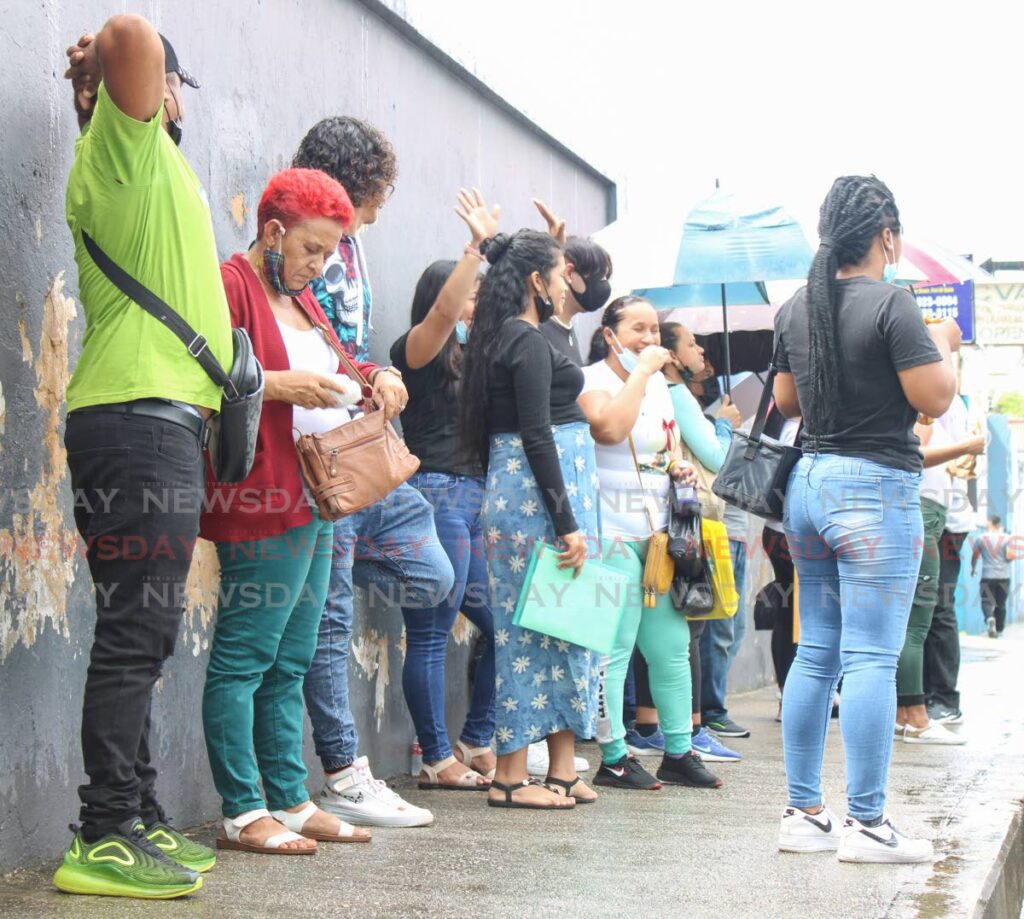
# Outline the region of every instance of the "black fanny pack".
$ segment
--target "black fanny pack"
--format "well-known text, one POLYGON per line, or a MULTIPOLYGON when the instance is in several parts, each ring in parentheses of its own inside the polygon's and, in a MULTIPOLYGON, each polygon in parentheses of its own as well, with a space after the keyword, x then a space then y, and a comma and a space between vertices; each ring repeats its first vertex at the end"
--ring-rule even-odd
POLYGON ((264 391, 264 375, 246 329, 232 328, 233 357, 230 371, 226 372, 211 352, 206 339, 189 326, 173 308, 117 265, 84 230, 83 241, 92 259, 114 285, 130 299, 163 324, 182 341, 189 353, 222 391, 221 411, 209 420, 210 434, 208 453, 215 479, 223 483, 239 483, 248 476, 253 465, 264 391))

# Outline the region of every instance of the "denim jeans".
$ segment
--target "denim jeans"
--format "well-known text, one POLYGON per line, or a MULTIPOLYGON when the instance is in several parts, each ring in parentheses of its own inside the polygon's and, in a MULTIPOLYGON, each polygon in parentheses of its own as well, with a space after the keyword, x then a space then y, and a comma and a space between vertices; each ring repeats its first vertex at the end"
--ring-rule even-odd
POLYGON ((371 592, 370 600, 379 595, 404 607, 420 609, 432 607, 453 588, 454 576, 451 564, 437 537, 431 506, 415 487, 405 483, 377 504, 335 522, 332 565, 328 595, 319 629, 317 650, 304 682, 304 693, 313 731, 315 749, 326 771, 333 772, 352 764, 357 756, 358 737, 349 703, 348 659, 353 626, 353 581, 371 592))
POLYGON ((486 637, 486 646, 475 672, 469 708, 460 739, 472 747, 489 746, 494 731, 495 663, 493 618, 490 609, 481 515, 485 491, 484 478, 423 471, 409 480, 432 505, 437 535, 454 571, 455 582, 451 591, 438 605, 423 609, 403 607, 406 630, 406 654, 403 672, 403 689, 426 763, 434 764, 452 755, 445 714, 445 665, 449 634, 460 610, 486 637))
POLYGON ((883 815, 896 709, 895 676, 920 567, 923 530, 920 505, 920 475, 856 458, 820 454, 803 456, 789 480, 784 525, 799 582, 800 644, 785 686, 783 709, 783 740, 790 806, 813 807, 822 802, 821 771, 834 691, 842 674, 843 690, 840 720, 846 763, 848 814, 867 822, 883 815))
POLYGON ((744 594, 747 560, 747 547, 745 542, 730 539, 729 544, 736 588, 739 598, 739 606, 735 617, 728 619, 708 620, 699 642, 701 662, 701 706, 703 723, 716 722, 728 717, 725 701, 729 671, 746 631, 744 594))

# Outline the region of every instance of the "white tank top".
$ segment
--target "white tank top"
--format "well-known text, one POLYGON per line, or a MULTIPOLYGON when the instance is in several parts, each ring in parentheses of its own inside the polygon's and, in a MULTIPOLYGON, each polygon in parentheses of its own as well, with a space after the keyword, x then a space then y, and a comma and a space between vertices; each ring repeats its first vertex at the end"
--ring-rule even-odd
MULTIPOLYGON (((287 352, 290 368, 294 370, 304 370, 348 380, 348 376, 336 374, 340 360, 317 329, 301 330, 277 320, 287 352)), ((293 406, 293 437, 297 440, 300 434, 324 433, 350 421, 352 417, 346 404, 337 407, 307 409, 300 406, 293 406)))

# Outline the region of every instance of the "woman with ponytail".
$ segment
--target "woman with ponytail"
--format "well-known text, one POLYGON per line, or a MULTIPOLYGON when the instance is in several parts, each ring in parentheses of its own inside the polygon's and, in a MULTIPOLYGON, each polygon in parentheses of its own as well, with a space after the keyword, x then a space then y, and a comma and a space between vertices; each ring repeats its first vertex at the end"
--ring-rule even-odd
POLYGON ((491 807, 561 809, 595 801, 598 796, 579 779, 575 767, 575 738, 594 735, 597 704, 598 659, 590 650, 515 626, 512 620, 534 544, 542 539, 559 547, 559 567, 579 570, 598 541, 594 448, 584 414, 575 402, 583 386, 583 371, 553 348, 537 328, 560 308, 566 292, 564 256, 558 242, 546 233, 523 229, 510 236, 502 233, 481 242, 480 251, 491 265, 479 288, 472 332, 464 353, 460 416, 462 443, 488 475, 482 521, 486 542, 488 578, 495 633, 497 767, 488 794, 491 807), (527 771, 527 745, 547 737, 550 765, 544 785, 531 785, 527 771))
POLYGON ((780 824, 779 849, 800 852, 838 850, 838 859, 851 862, 920 862, 932 859, 932 844, 900 833, 884 811, 896 709, 895 679, 921 560, 922 525, 920 495, 922 457, 913 427, 919 413, 940 417, 956 393, 950 352, 959 348, 959 329, 952 320, 926 328, 912 293, 893 285, 902 248, 899 212, 889 187, 874 177, 848 176, 837 179, 820 209, 820 243, 805 286, 782 307, 776 319, 776 405, 785 416, 805 419, 799 442, 805 453, 790 477, 783 523, 799 581, 801 640, 783 695, 783 735, 789 799, 780 824), (848 816, 842 824, 823 806, 821 770, 833 694, 841 674, 844 682, 840 720, 846 763, 848 816))

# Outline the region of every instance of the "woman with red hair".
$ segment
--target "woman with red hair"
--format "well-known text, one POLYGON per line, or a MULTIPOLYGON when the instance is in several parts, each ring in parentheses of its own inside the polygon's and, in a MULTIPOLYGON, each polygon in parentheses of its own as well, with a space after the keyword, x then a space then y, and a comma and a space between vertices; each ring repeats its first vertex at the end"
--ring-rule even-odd
MULTIPOLYGON (((289 168, 271 177, 258 207, 258 238, 248 252, 236 254, 220 267, 234 326, 246 328, 265 371, 265 394, 254 465, 246 481, 230 486, 209 478, 200 534, 216 543, 221 569, 221 593, 203 700, 204 729, 214 783, 223 800, 224 828, 217 847, 275 854, 313 854, 318 841, 369 842, 370 835, 317 808, 308 798, 302 754, 303 703, 302 682, 313 656, 330 573, 333 528, 306 496, 292 434, 328 431, 350 420, 349 407, 363 397, 360 386, 344 375, 329 341, 338 343, 308 284, 319 275, 354 213, 344 188, 322 171, 289 168)), ((377 367, 360 365, 360 370, 369 377, 377 367)))

